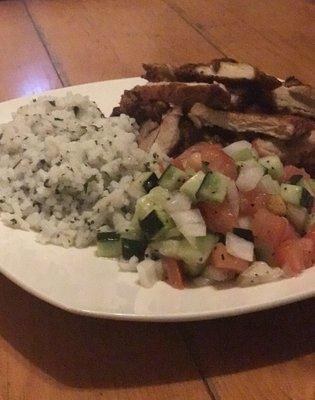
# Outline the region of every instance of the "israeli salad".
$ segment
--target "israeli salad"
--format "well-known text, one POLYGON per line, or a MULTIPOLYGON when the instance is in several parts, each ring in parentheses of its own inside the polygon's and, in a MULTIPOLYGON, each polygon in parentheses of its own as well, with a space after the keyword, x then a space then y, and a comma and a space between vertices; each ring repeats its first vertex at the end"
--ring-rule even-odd
POLYGON ((164 280, 177 289, 182 289, 191 285, 201 286, 231 280, 242 286, 254 285, 296 275, 315 263, 315 210, 314 206, 315 180, 303 169, 290 165, 284 166, 278 156, 272 155, 260 158, 251 143, 242 140, 223 147, 218 144, 200 142, 189 148, 176 158, 159 173, 143 172, 135 182, 142 194, 137 200, 127 228, 116 232, 100 232, 97 237, 98 255, 126 260, 121 266, 131 265, 138 271, 140 284, 150 288, 157 280, 164 280))

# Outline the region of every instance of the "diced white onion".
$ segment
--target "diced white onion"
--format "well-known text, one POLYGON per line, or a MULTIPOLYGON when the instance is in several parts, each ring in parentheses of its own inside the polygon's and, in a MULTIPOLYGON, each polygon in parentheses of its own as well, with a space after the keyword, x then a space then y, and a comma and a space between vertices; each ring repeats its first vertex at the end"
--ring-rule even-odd
POLYGON ((202 276, 215 282, 221 282, 229 280, 234 278, 235 274, 235 272, 230 270, 219 268, 213 267, 212 265, 208 265, 204 270, 202 276))
POLYGON ((229 254, 247 261, 253 261, 254 257, 254 245, 253 243, 242 238, 232 233, 227 233, 226 238, 226 249, 229 254))
POLYGON ((236 186, 237 184, 238 189, 244 192, 249 191, 255 189, 257 185, 263 176, 264 174, 264 168, 257 163, 252 163, 246 162, 241 168, 239 175, 236 181, 236 186))
POLYGON ((240 199, 238 190, 234 181, 230 179, 229 180, 229 181, 227 189, 227 197, 233 213, 235 215, 234 216, 238 217, 239 213, 240 203, 240 199))
POLYGON ((302 207, 298 207, 291 204, 287 204, 287 217, 294 226, 299 232, 303 231, 303 230, 305 226, 307 216, 307 212, 306 208, 302 207))
POLYGON ((167 201, 164 207, 167 212, 170 213, 181 211, 189 210, 191 207, 191 202, 189 198, 185 195, 181 193, 178 192, 173 195, 170 200, 167 201))
POLYGON ((279 194, 280 192, 280 187, 279 183, 270 176, 271 175, 265 174, 261 179, 258 185, 258 188, 262 190, 264 192, 270 194, 279 194))
POLYGON ((233 143, 223 148, 223 151, 228 155, 232 157, 235 153, 237 153, 242 150, 247 148, 251 150, 252 148, 252 146, 250 142, 243 140, 241 140, 233 143))
POLYGON ((159 261, 154 261, 149 259, 141 262, 137 265, 137 268, 139 280, 140 285, 146 288, 150 288, 151 287, 157 282, 163 278, 161 262, 159 261))
POLYGON ((170 214, 176 225, 178 229, 187 239, 191 237, 206 236, 206 226, 201 214, 198 209, 193 209, 191 210, 181 211, 175 212, 170 214))
POLYGON ((255 262, 238 276, 237 282, 241 286, 248 286, 260 284, 277 280, 284 276, 284 272, 279 268, 271 268, 267 263, 263 262, 255 262))
POLYGON ((241 216, 243 217, 239 217, 238 222, 238 227, 245 229, 247 229, 251 230, 252 224, 252 218, 248 216, 241 216))

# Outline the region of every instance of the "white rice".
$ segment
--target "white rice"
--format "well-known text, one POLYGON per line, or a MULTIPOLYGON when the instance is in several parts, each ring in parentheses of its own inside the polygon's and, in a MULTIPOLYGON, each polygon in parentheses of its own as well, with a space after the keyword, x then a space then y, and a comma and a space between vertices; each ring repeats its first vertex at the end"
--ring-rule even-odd
POLYGON ((72 246, 84 247, 95 242, 97 231, 115 229, 119 231, 127 229, 137 193, 129 188, 130 183, 142 170, 157 170, 158 163, 165 157, 155 148, 150 155, 138 148, 136 141, 138 130, 135 120, 124 115, 117 117, 105 118, 94 102, 85 97, 69 93, 63 98, 42 97, 17 110, 11 122, 0 125, 0 208, 2 221, 9 226, 26 230, 34 230, 38 232, 38 240, 43 243, 52 243, 66 247, 72 246))

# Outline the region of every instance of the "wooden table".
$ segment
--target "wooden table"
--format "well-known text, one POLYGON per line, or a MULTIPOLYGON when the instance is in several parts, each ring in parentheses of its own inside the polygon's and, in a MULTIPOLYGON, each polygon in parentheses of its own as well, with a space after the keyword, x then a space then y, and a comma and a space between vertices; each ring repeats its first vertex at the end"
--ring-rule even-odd
MULTIPOLYGON (((1 277, 0 282, 0 400, 15 400, 147 399, 240 400, 313 400, 315 396, 314 316, 315 308, 312 300, 250 315, 200 323, 158 324, 116 322, 86 318, 69 314, 41 302, 1 277)), ((133 0, 26 0, 0 1, 0 101, 52 88, 114 78, 137 76, 141 73, 141 62, 148 61, 178 63, 204 61, 224 55, 254 63, 269 72, 282 77, 293 75, 314 85, 315 33, 314 29, 315 5, 313 1, 291 0, 267 0, 263 1, 243 0, 133 0)))

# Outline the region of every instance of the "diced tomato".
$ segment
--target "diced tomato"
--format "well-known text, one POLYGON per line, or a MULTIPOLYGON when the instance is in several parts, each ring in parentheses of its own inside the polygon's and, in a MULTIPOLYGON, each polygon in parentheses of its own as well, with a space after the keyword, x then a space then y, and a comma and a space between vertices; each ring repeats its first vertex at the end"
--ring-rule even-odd
POLYGON ((219 144, 213 144, 205 142, 199 142, 186 150, 180 155, 172 161, 173 165, 174 165, 178 168, 185 170, 190 168, 194 170, 194 171, 198 171, 202 169, 202 162, 207 162, 209 169, 220 172, 234 180, 237 178, 237 168, 234 160, 225 153, 224 152, 219 144))
POLYGON ((254 215, 258 210, 262 208, 266 208, 267 203, 268 199, 268 194, 262 192, 256 189, 246 192, 240 192, 240 213, 244 215, 254 215))
POLYGON ((183 273, 180 263, 176 260, 172 258, 164 257, 162 260, 162 265, 164 270, 166 274, 166 282, 173 287, 177 289, 184 289, 185 287, 183 273))
POLYGON ((253 219, 252 226, 253 233, 256 238, 261 242, 269 246, 273 250, 277 248, 282 241, 290 239, 295 239, 297 235, 293 227, 289 224, 288 220, 284 217, 278 216, 272 213, 265 209, 259 209, 255 214, 253 219))
POLYGON ((238 222, 237 217, 233 211, 234 211, 228 201, 224 200, 222 203, 206 202, 202 202, 198 204, 198 208, 199 208, 208 229, 212 230, 212 231, 225 234, 230 231, 235 227, 237 227, 238 222))
POLYGON ((305 236, 304 237, 311 240, 313 244, 313 251, 312 262, 315 263, 315 224, 313 224, 308 230, 305 236))
POLYGON ((306 172, 304 168, 298 168, 292 165, 288 165, 284 167, 284 173, 283 171, 282 181, 284 182, 288 182, 292 176, 297 175, 302 175, 304 178, 309 179, 310 179, 310 175, 306 172))
POLYGON ((214 248, 210 256, 210 264, 215 267, 235 271, 240 273, 249 267, 249 262, 233 256, 228 253, 224 244, 218 243, 214 248))
POLYGON ((295 275, 299 273, 306 268, 311 267, 313 263, 313 244, 311 239, 305 238, 298 239, 292 239, 282 242, 276 250, 275 258, 278 265, 286 271, 290 275, 295 275))

